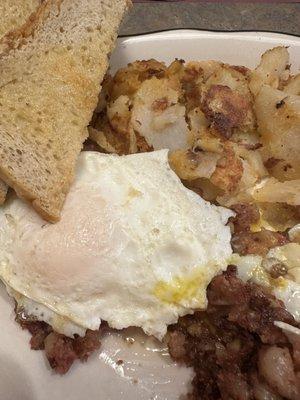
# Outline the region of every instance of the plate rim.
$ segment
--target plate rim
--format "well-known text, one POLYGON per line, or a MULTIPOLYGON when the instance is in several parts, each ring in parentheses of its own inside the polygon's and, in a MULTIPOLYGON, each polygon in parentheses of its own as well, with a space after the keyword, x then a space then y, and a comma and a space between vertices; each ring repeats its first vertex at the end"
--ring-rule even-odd
POLYGON ((181 32, 182 33, 196 33, 203 34, 207 33, 212 34, 216 34, 216 36, 220 36, 217 34, 232 34, 233 36, 236 34, 249 34, 252 36, 251 34, 267 34, 266 37, 281 37, 283 36, 287 38, 289 37, 295 39, 295 38, 300 40, 300 34, 289 33, 278 31, 249 29, 251 30, 230 30, 214 29, 192 28, 177 28, 165 29, 149 31, 141 33, 129 34, 124 34, 118 35, 118 39, 124 39, 128 38, 141 37, 141 36, 145 37, 153 35, 181 32))

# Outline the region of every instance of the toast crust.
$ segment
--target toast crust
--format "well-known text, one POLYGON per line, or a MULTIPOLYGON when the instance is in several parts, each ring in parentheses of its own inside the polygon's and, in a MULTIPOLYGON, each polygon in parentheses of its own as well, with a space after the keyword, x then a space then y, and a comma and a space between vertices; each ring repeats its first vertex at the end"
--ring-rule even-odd
POLYGON ((5 201, 8 189, 8 186, 4 183, 5 182, 0 180, 0 205, 2 205, 5 201))
POLYGON ((0 41, 0 49, 1 53, 0 57, 6 55, 10 50, 20 48, 21 46, 26 44, 26 38, 33 36, 35 31, 43 22, 49 15, 51 8, 55 2, 59 6, 63 0, 55 0, 50 2, 46 0, 47 1, 42 2, 40 6, 31 14, 25 23, 21 26, 9 32, 2 37, 0 41))
POLYGON ((0 39, 9 32, 19 28, 26 22, 32 13, 36 11, 40 4, 41 4, 42 0, 1 0, 0 5, 0 39))

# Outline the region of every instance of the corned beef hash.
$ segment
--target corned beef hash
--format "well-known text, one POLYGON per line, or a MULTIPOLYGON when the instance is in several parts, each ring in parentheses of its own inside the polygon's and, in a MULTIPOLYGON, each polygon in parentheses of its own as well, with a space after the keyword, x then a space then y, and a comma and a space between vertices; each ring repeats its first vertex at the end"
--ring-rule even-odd
POLYGON ((54 224, 45 222, 28 204, 11 193, 0 211, 0 277, 16 304, 16 321, 32 334, 31 348, 44 350, 52 368, 60 374, 66 373, 76 359, 84 360, 100 346, 107 327, 121 329, 133 326, 166 342, 172 359, 194 368, 194 377, 188 399, 259 400, 300 399, 300 75, 291 75, 287 47, 277 47, 266 52, 255 70, 214 61, 193 61, 176 60, 169 66, 155 60, 137 61, 105 78, 98 105, 89 128, 89 138, 78 159, 75 178, 63 208, 60 221, 54 224))

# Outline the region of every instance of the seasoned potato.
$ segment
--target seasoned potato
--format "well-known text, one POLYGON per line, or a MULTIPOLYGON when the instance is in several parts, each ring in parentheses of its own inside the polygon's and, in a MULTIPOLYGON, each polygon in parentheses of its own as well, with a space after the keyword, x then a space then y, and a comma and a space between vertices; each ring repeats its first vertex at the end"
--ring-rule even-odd
POLYGON ((255 107, 258 125, 258 130, 261 136, 263 146, 262 151, 263 157, 270 172, 273 176, 282 181, 296 179, 300 179, 300 96, 290 95, 286 93, 272 88, 268 86, 263 86, 255 101, 255 107))
POLYGON ((193 61, 185 64, 183 74, 181 80, 182 87, 184 95, 184 99, 186 107, 188 113, 201 105, 201 101, 202 87, 205 81, 214 73, 221 68, 221 63, 214 61, 205 61, 201 62, 193 61))
POLYGON ((205 83, 205 87, 207 91, 212 85, 220 85, 229 87, 231 90, 236 91, 242 96, 247 98, 250 103, 252 99, 251 93, 248 84, 248 75, 250 72, 249 70, 243 67, 236 67, 224 64, 217 69, 208 79, 205 83))
POLYGON ((283 87, 283 91, 286 93, 296 95, 300 95, 300 74, 294 76, 287 80, 287 81, 283 87))
POLYGON ((289 55, 288 51, 286 47, 276 47, 267 51, 262 55, 260 64, 252 73, 249 85, 250 89, 254 96, 258 95, 259 92, 262 86, 265 84, 277 89, 279 86, 281 79, 287 79, 286 72, 289 66, 289 55))
POLYGON ((107 115, 102 115, 100 114, 94 123, 92 127, 89 128, 89 135, 90 139, 94 141, 105 151, 109 153, 116 153, 120 155, 126 154, 130 154, 130 146, 129 135, 125 135, 121 134, 112 128, 109 122, 107 115))
POLYGON ((252 188, 265 177, 269 174, 268 173, 262 161, 261 155, 258 150, 247 150, 244 146, 240 146, 236 144, 232 144, 232 148, 234 149, 235 157, 241 161, 242 165, 242 175, 236 186, 234 190, 230 193, 226 192, 221 196, 217 198, 218 201, 221 205, 229 207, 234 204, 238 203, 247 202, 253 202, 252 193, 252 188))
POLYGON ((261 217, 262 225, 265 225, 266 228, 276 231, 283 231, 296 225, 300 221, 300 217, 296 208, 290 205, 283 203, 278 203, 259 203, 259 209, 261 217))
POLYGON ((154 76, 159 77, 164 77, 164 74, 167 68, 164 64, 152 59, 147 61, 137 61, 130 64, 125 68, 120 69, 114 76, 110 93, 109 100, 116 100, 119 96, 124 95, 130 96, 134 95, 139 88, 142 82, 154 76))
POLYGON ((201 135, 195 142, 193 148, 197 150, 199 150, 221 154, 223 153, 224 144, 221 138, 219 138, 213 135, 209 129, 202 129, 201 131, 201 135))
POLYGON ((134 130, 145 139, 149 146, 153 146, 154 150, 165 148, 172 150, 181 149, 187 149, 192 143, 190 142, 191 136, 185 117, 185 106, 179 103, 180 92, 173 89, 167 79, 158 79, 154 77, 144 82, 136 93, 133 103, 131 122, 134 130))
POLYGON ((253 197, 256 201, 260 202, 279 203, 285 203, 294 206, 300 206, 300 180, 295 180, 280 182, 274 178, 268 178, 254 190, 253 197))
POLYGON ((250 150, 242 146, 235 144, 234 143, 233 149, 234 147, 235 154, 241 158, 242 160, 248 164, 250 169, 251 169, 253 175, 256 175, 256 180, 258 180, 268 175, 268 172, 264 165, 263 160, 259 151, 259 150, 250 150))
POLYGON ((185 76, 184 79, 187 81, 195 81, 195 77, 197 77, 196 83, 197 82, 198 83, 207 81, 208 78, 222 67, 223 65, 222 63, 212 60, 208 60, 206 61, 191 61, 186 63, 184 72, 185 76))
POLYGON ((136 137, 134 133, 133 129, 131 125, 131 112, 130 110, 131 106, 131 102, 128 96, 122 95, 107 106, 107 116, 110 124, 113 130, 115 130, 120 137, 124 137, 125 141, 129 143, 129 153, 135 153, 137 150, 136 141, 136 137))
POLYGON ((203 198, 208 201, 215 202, 220 195, 221 197, 224 193, 224 191, 213 184, 210 179, 204 178, 200 178, 195 180, 189 181, 185 181, 183 180, 184 185, 188 188, 192 190, 203 198))
POLYGON ((89 137, 93 142, 97 143, 100 148, 106 153, 118 153, 117 149, 110 144, 104 132, 91 127, 88 128, 89 132, 89 137))
POLYGON ((228 207, 238 203, 251 203, 259 207, 261 219, 257 227, 258 231, 264 228, 276 231, 284 231, 299 221, 300 213, 300 75, 290 76, 288 50, 284 47, 276 47, 263 54, 259 65, 253 72, 246 68, 227 65, 216 61, 194 61, 186 63, 182 60, 176 60, 168 66, 155 60, 137 61, 118 71, 114 77, 107 76, 103 84, 102 95, 90 129, 90 137, 106 152, 126 154, 170 148, 169 163, 185 185, 206 199, 228 207))
POLYGON ((211 177, 211 183, 223 190, 227 193, 233 192, 237 187, 242 177, 243 173, 243 164, 240 158, 236 156, 231 146, 226 143, 222 157, 218 161, 217 166, 215 171, 211 177))
POLYGON ((217 163, 221 156, 219 154, 211 152, 195 152, 191 150, 183 151, 185 150, 179 150, 170 153, 169 157, 169 161, 172 168, 181 179, 191 181, 200 178, 210 178, 216 169, 217 163))
POLYGON ((247 97, 233 90, 227 86, 219 85, 211 85, 207 92, 204 94, 202 104, 202 109, 206 117, 211 122, 211 128, 218 134, 227 139, 231 137, 235 129, 237 128, 242 131, 254 130, 254 117, 251 103, 247 97))
POLYGON ((189 123, 190 128, 195 140, 204 134, 207 129, 209 125, 209 123, 203 112, 200 107, 196 107, 187 114, 187 118, 189 123))
POLYGON ((128 154, 137 152, 136 136, 131 125, 131 114, 130 110, 131 106, 131 101, 128 96, 122 95, 120 97, 106 105, 106 110, 104 111, 94 118, 93 127, 89 129, 89 137, 93 140, 105 151, 109 153, 128 154))
POLYGON ((107 115, 112 128, 126 135, 128 131, 128 126, 130 119, 130 108, 131 104, 130 100, 127 96, 123 95, 112 102, 107 106, 107 115))
POLYGON ((183 78, 185 69, 184 66, 184 61, 182 60, 177 60, 177 59, 171 63, 167 68, 164 74, 164 77, 168 79, 169 82, 171 87, 175 90, 177 90, 181 91, 182 89, 182 83, 181 83, 183 78))

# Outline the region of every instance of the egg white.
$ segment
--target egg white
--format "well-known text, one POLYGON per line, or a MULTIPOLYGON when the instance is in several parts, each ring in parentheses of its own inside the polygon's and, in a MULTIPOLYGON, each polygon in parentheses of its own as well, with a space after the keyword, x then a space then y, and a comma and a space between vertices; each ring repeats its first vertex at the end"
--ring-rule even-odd
POLYGON ((18 312, 20 312, 25 320, 32 319, 30 320, 44 321, 52 327, 55 332, 60 333, 67 336, 72 337, 76 335, 84 337, 86 333, 86 329, 73 322, 68 318, 60 315, 50 309, 44 305, 36 302, 14 290, 10 287, 6 286, 7 291, 10 296, 14 298, 18 306, 18 312))
POLYGON ((118 329, 134 326, 140 327, 147 333, 162 339, 168 325, 176 322, 179 316, 192 312, 197 308, 206 308, 206 287, 213 277, 227 267, 227 262, 232 252, 230 244, 231 235, 226 223, 232 211, 212 205, 184 187, 168 164, 168 151, 162 151, 120 157, 92 152, 84 152, 80 155, 75 180, 69 193, 59 223, 49 225, 37 215, 28 204, 17 198, 10 200, 0 210, 0 277, 7 286, 17 293, 22 306, 38 319, 55 324, 53 314, 45 314, 45 308, 66 320, 68 325, 64 328, 60 317, 59 330, 69 336, 83 333, 82 329, 98 329, 103 319, 112 327, 118 329), (37 311, 40 304, 43 311, 37 311))

